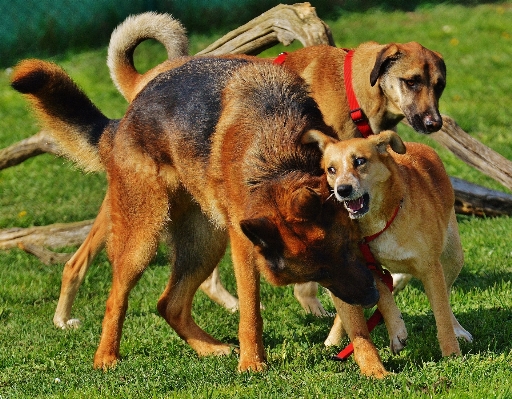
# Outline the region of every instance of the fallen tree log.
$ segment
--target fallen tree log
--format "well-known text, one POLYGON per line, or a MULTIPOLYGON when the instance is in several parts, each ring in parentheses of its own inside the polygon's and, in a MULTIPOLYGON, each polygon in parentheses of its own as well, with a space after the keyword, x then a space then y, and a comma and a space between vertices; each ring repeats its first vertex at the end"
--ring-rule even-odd
POLYGON ((456 213, 468 215, 483 216, 493 217, 494 216, 512 216, 512 195, 480 186, 454 177, 450 177, 455 193, 455 207, 456 213))
MULTIPOLYGON (((449 116, 443 115, 443 126, 440 131, 430 134, 432 138, 456 155, 460 159, 469 165, 497 181, 505 187, 512 191, 512 162, 478 141, 467 133, 449 116)), ((406 119, 402 122, 410 127, 406 119)))
POLYGON ((60 154, 58 142, 57 144, 52 135, 45 131, 40 131, 40 132, 28 138, 21 141, 1 150, 0 151, 0 170, 17 165, 32 157, 45 153, 48 153, 56 155, 60 154))
POLYGON ((89 232, 92 225, 93 220, 86 220, 84 221, 69 223, 60 223, 44 226, 38 226, 26 228, 10 228, 0 230, 0 250, 11 249, 23 245, 33 245, 52 248, 60 248, 68 246, 80 245, 89 232))
POLYGON ((292 5, 280 4, 240 27, 228 33, 197 54, 202 55, 245 54, 256 55, 280 42, 287 46, 297 39, 304 47, 314 45, 324 44, 334 46, 334 42, 330 28, 317 16, 314 8, 308 3, 299 3, 292 5))

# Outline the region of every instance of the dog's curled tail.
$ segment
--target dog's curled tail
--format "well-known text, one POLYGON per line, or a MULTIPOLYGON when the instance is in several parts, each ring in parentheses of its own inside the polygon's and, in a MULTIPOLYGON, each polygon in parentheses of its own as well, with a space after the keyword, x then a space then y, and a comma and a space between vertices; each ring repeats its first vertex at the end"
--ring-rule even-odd
POLYGON ((63 69, 52 63, 34 59, 28 59, 20 62, 14 69, 11 80, 11 86, 16 90, 25 95, 32 105, 42 125, 55 137, 64 155, 72 160, 87 171, 97 171, 103 169, 98 152, 98 142, 105 129, 110 122, 71 79, 63 69))
POLYGON ((141 14, 130 16, 113 31, 109 44, 107 62, 113 82, 124 97, 131 102, 137 93, 137 84, 142 76, 135 68, 133 56, 136 47, 142 42, 149 39, 155 40, 163 44, 166 49, 169 60, 188 55, 188 40, 185 29, 181 23, 168 14, 161 14, 153 12, 147 12, 141 14))

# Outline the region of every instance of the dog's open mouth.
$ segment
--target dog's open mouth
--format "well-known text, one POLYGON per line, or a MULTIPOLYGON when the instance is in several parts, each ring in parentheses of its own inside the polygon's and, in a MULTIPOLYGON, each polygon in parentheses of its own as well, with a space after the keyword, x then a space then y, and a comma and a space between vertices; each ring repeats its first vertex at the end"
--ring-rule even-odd
POLYGON ((345 208, 347 209, 351 218, 356 219, 361 217, 366 214, 369 210, 369 199, 370 201, 369 195, 366 193, 360 197, 356 199, 352 200, 345 200, 344 203, 345 208))

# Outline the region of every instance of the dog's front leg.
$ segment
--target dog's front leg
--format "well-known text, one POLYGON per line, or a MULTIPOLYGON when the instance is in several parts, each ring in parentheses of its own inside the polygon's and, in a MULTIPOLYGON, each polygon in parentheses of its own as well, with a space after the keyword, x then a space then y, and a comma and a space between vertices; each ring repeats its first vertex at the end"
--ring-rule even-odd
POLYGON ((401 313, 396 304, 393 294, 376 273, 374 273, 376 283, 380 296, 377 306, 383 317, 390 340, 390 348, 392 353, 396 354, 403 350, 406 344, 408 335, 406 327, 401 313))
POLYGON ((362 374, 380 379, 385 377, 389 373, 386 371, 376 348, 371 340, 362 308, 358 306, 349 305, 333 295, 332 297, 333 301, 343 325, 354 347, 354 357, 355 361, 359 366, 362 374))
POLYGON ((266 358, 263 343, 262 332, 263 334, 263 323, 260 308, 260 274, 253 259, 252 246, 247 238, 232 230, 230 232, 232 258, 235 272, 239 302, 239 310, 240 318, 239 327, 240 357, 238 368, 239 372, 248 371, 262 371, 266 369, 266 358))

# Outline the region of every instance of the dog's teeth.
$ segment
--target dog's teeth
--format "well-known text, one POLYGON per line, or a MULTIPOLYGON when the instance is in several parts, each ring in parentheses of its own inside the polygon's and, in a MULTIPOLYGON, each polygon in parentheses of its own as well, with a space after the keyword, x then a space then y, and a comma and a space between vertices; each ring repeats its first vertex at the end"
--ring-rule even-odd
POLYGON ((359 210, 363 208, 364 204, 363 198, 361 196, 359 199, 353 200, 345 201, 347 208, 354 212, 359 210))

